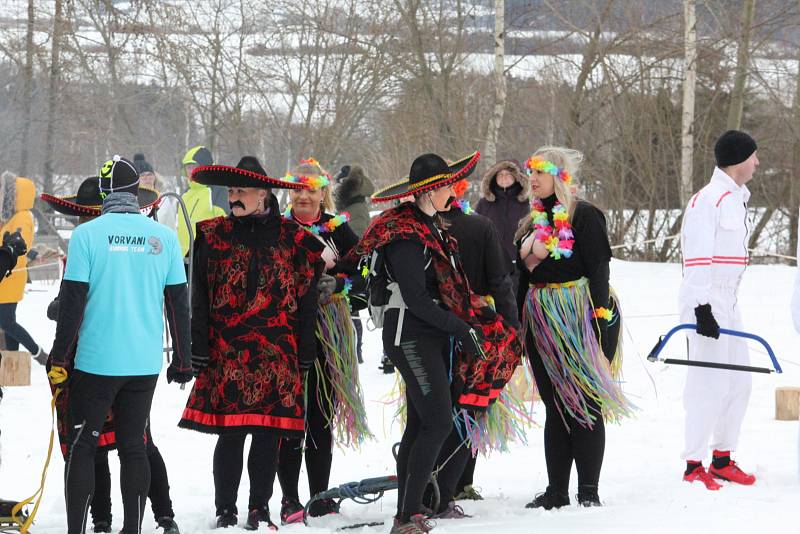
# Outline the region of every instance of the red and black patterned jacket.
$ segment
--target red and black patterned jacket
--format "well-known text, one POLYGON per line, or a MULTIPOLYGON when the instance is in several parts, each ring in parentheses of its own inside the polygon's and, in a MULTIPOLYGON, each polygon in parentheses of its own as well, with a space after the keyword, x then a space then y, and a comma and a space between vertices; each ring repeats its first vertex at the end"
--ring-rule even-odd
POLYGON ((275 431, 299 435, 304 428, 304 410, 301 367, 305 368, 313 362, 316 352, 317 282, 324 266, 320 256, 322 244, 295 222, 282 220, 276 200, 272 195, 268 215, 255 217, 220 217, 199 223, 195 247, 193 283, 192 353, 198 355, 208 354, 208 366, 199 372, 179 426, 210 433, 275 431))

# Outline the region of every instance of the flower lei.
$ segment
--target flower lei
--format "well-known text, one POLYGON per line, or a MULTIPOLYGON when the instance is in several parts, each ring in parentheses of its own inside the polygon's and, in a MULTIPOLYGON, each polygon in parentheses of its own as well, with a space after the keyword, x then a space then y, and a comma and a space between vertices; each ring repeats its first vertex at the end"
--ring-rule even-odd
POLYGON ((531 217, 535 234, 535 238, 543 243, 548 251, 550 256, 557 260, 571 257, 574 243, 574 237, 566 208, 557 200, 552 210, 555 229, 550 225, 545 207, 540 199, 533 199, 531 217))
POLYGON ((593 312, 593 318, 601 318, 609 322, 610 322, 613 317, 613 312, 605 307, 596 307, 593 312))
POLYGON ((464 214, 469 215, 475 211, 471 207, 469 201, 465 199, 459 199, 455 201, 454 200, 453 205, 459 208, 464 214))
POLYGON ((532 156, 526 161, 525 165, 526 171, 529 176, 534 171, 538 171, 547 173, 561 180, 566 185, 570 185, 572 182, 572 177, 569 172, 562 168, 558 167, 550 161, 546 160, 539 156, 532 156))
MULTIPOLYGON (((313 189, 320 189, 329 185, 331 180, 330 175, 326 173, 316 176, 312 176, 294 175, 288 172, 281 180, 291 183, 295 183, 307 185, 313 189)), ((322 169, 319 163, 315 158, 311 157, 311 158, 301 160, 299 165, 307 165, 316 166, 322 169)))
POLYGON ((338 278, 342 278, 344 281, 343 289, 341 290, 339 294, 346 297, 349 293, 352 288, 353 283, 351 278, 345 274, 340 273, 335 276, 338 278))
MULTIPOLYGON (((313 235, 320 235, 332 232, 341 225, 349 221, 350 217, 349 212, 342 212, 341 214, 337 215, 325 222, 320 224, 305 225, 301 223, 301 225, 307 228, 313 235)), ((292 212, 292 205, 288 204, 283 214, 283 217, 288 220, 294 220, 292 212)))

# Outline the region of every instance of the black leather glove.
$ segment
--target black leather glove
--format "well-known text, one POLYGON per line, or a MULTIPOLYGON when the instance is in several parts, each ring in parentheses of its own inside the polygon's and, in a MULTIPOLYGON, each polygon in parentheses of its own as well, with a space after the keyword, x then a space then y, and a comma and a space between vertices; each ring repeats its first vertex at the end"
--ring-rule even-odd
POLYGON ((27 253, 27 245, 21 235, 21 229, 18 228, 15 232, 11 233, 7 231, 3 234, 2 246, 8 249, 16 258, 24 255, 27 253))
POLYGON ((47 318, 53 321, 58 321, 59 300, 57 296, 48 306, 46 312, 47 318))
POLYGON ((177 382, 175 383, 183 384, 187 383, 193 379, 193 373, 179 370, 175 364, 171 364, 167 369, 166 375, 168 383, 177 382))
POLYGON ((191 361, 193 377, 197 377, 201 371, 207 368, 209 363, 209 359, 208 355, 204 355, 192 354, 191 361))
POLYGON ((696 307, 694 310, 696 318, 696 333, 703 336, 715 339, 719 339, 720 334, 719 330, 719 326, 713 315, 710 304, 704 304, 696 307))
POLYGON ((335 292, 337 284, 337 279, 330 275, 322 273, 317 284, 317 288, 319 292, 319 301, 324 303, 330 300, 331 296, 335 292))
POLYGON ((472 328, 470 328, 461 332, 455 336, 458 343, 461 349, 465 354, 478 356, 482 359, 487 358, 481 347, 481 340, 476 330, 472 328))

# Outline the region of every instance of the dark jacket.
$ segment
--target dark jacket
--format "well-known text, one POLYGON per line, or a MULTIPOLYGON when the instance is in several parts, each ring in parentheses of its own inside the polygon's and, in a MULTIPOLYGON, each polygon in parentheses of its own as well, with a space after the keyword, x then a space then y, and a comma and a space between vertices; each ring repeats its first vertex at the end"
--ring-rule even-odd
POLYGON ((441 214, 449 223, 448 232, 457 240, 460 259, 472 290, 479 295, 489 295, 494 299, 496 311, 502 315, 513 327, 519 328, 516 306, 511 280, 513 265, 511 259, 500 243, 495 227, 488 218, 478 214, 465 215, 458 207, 454 207, 441 214))
POLYGON ((375 191, 374 185, 360 166, 353 166, 348 174, 337 187, 334 196, 336 208, 339 213, 346 212, 350 214, 349 224, 356 236, 360 238, 364 233, 370 222, 369 207, 369 198, 375 191))
POLYGON ((530 185, 528 180, 515 163, 508 161, 504 161, 496 164, 487 170, 481 181, 481 189, 482 197, 475 208, 476 212, 488 218, 494 223, 500 238, 501 244, 511 258, 516 258, 516 253, 513 242, 514 235, 521 220, 530 213, 529 201, 530 185), (498 187, 495 180, 497 173, 504 169, 510 170, 515 177, 516 183, 508 188, 504 189, 498 187))

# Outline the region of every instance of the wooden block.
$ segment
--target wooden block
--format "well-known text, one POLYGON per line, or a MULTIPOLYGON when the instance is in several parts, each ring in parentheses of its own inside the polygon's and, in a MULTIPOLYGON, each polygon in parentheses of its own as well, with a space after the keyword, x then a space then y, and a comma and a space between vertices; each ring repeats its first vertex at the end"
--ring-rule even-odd
POLYGON ((31 354, 27 352, 2 350, 0 353, 0 386, 29 386, 31 377, 31 354))
POLYGON ((776 420, 787 421, 798 421, 800 418, 800 387, 778 387, 775 392, 776 420))

